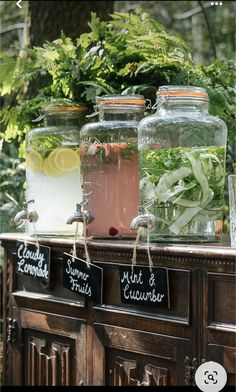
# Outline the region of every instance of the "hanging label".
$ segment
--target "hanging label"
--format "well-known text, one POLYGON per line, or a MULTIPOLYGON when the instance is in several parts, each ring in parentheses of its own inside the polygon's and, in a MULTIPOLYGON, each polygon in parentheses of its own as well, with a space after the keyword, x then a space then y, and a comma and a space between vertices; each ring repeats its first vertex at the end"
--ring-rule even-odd
POLYGON ((63 258, 63 286, 68 289, 81 295, 93 300, 96 303, 102 303, 102 299, 103 269, 93 264, 88 267, 86 261, 77 257, 74 257, 70 254, 64 253, 63 258))
POLYGON ((50 247, 22 241, 16 241, 16 273, 23 274, 29 276, 49 282, 50 278, 50 257, 51 251, 50 247))
POLYGON ((169 299, 169 291, 168 270, 165 268, 155 268, 153 267, 151 272, 149 267, 138 266, 136 265, 132 270, 131 266, 119 266, 120 284, 121 302, 124 303, 139 305, 147 305, 157 307, 166 308, 170 308, 169 299))

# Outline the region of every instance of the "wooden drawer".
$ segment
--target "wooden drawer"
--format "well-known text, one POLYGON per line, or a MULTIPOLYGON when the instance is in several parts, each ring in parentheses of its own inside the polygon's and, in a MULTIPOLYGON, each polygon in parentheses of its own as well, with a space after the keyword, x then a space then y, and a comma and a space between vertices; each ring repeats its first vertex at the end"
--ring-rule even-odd
POLYGON ((190 315, 191 297, 190 288, 191 272, 187 270, 173 269, 169 268, 168 267, 170 300, 170 309, 164 309, 156 307, 145 306, 126 304, 121 303, 119 280, 119 267, 117 264, 107 263, 96 263, 102 267, 104 272, 103 281, 104 288, 103 291, 103 304, 101 308, 105 311, 112 308, 128 312, 133 315, 135 314, 142 314, 147 318, 165 319, 166 321, 182 323, 185 325, 189 325, 190 321, 190 315))
POLYGON ((15 254, 13 253, 11 257, 11 260, 13 268, 13 288, 12 295, 19 306, 25 307, 33 309, 44 310, 50 312, 54 312, 59 314, 63 312, 69 315, 76 315, 78 309, 84 309, 86 306, 84 297, 63 287, 62 270, 62 257, 58 257, 52 256, 51 263, 51 279, 48 285, 41 280, 32 278, 33 277, 15 273, 15 254))

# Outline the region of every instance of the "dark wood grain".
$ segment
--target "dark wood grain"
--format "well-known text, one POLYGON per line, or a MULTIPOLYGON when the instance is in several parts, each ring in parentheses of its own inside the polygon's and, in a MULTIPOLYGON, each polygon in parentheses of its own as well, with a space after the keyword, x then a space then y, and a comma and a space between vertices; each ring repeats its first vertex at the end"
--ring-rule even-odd
MULTIPOLYGON (((220 362, 226 369, 228 376, 228 385, 235 385, 235 280, 236 250, 222 244, 187 245, 183 244, 151 244, 151 253, 153 262, 156 267, 164 267, 168 269, 170 294, 170 309, 158 309, 153 307, 132 305, 121 303, 119 282, 119 265, 131 263, 133 247, 133 241, 107 240, 90 240, 88 246, 91 259, 104 270, 103 303, 98 305, 63 287, 62 276, 62 263, 63 253, 72 251, 73 239, 53 238, 41 238, 39 243, 51 247, 52 275, 50 285, 45 285, 41 282, 28 276, 16 274, 15 267, 15 245, 17 240, 26 238, 22 233, 0 235, 5 252, 3 285, 4 351, 4 385, 119 385, 152 386, 193 385, 195 370, 205 359, 220 362)), ((145 244, 139 243, 137 255, 138 265, 149 265, 145 244)), ((84 250, 82 241, 77 241, 77 256, 83 258, 84 250)))

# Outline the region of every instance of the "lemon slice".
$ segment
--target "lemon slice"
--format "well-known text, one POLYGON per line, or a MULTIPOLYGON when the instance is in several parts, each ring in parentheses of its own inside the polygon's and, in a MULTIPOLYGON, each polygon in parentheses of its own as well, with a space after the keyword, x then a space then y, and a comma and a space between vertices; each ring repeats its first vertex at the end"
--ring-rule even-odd
POLYGON ((26 159, 26 166, 32 170, 33 172, 38 173, 42 171, 43 165, 43 159, 39 152, 36 151, 36 150, 32 150, 27 154, 26 159))
POLYGON ((45 159, 43 167, 44 172, 47 176, 56 177, 54 176, 59 176, 63 174, 63 171, 58 169, 55 165, 55 160, 54 162, 55 154, 55 149, 54 151, 50 153, 48 157, 45 159))
POLYGON ((80 165, 80 159, 79 155, 76 151, 69 148, 66 148, 62 147, 55 150, 55 166, 56 166, 58 170, 65 171, 71 171, 79 167, 80 165))

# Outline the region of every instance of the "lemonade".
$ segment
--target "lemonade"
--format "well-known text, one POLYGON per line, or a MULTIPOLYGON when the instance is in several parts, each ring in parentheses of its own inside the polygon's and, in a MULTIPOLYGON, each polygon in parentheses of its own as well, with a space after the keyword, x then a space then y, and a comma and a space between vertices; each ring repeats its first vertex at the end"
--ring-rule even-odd
MULTIPOLYGON (((74 235, 75 231, 75 224, 66 224, 67 219, 75 210, 76 203, 82 202, 82 194, 80 172, 80 162, 79 149, 78 145, 69 146, 59 146, 55 148, 47 150, 43 149, 44 153, 33 148, 27 151, 26 160, 27 199, 27 200, 34 199, 33 209, 37 211, 39 218, 34 227, 33 223, 28 223, 28 229, 30 234, 58 235, 74 235)), ((83 225, 79 222, 79 234, 82 234, 83 225)))

